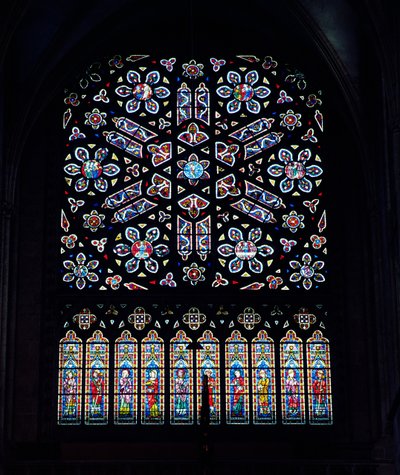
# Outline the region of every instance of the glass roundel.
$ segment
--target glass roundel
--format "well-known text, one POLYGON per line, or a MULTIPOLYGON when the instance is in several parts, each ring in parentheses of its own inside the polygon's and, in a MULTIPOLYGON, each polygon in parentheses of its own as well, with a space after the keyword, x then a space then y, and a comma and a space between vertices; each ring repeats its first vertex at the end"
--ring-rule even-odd
POLYGON ((176 58, 156 58, 145 55, 118 56, 89 67, 76 88, 66 91, 63 124, 65 136, 64 176, 65 190, 61 213, 61 285, 72 290, 101 290, 118 291, 178 288, 276 290, 315 289, 325 285, 326 219, 321 142, 324 127, 321 92, 308 84, 300 72, 277 63, 274 58, 245 55, 233 57, 180 60, 176 58))

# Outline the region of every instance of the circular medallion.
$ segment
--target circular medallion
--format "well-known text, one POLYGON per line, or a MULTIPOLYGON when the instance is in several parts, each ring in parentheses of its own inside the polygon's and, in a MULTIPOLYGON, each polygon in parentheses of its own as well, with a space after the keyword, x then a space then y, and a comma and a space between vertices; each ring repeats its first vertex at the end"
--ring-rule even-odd
POLYGON ((286 114, 283 120, 284 124, 289 127, 293 127, 297 124, 298 120, 295 114, 289 113, 287 114, 286 114))
POLYGON ((290 228, 294 229, 298 227, 301 223, 301 221, 298 216, 292 215, 294 216, 289 216, 289 217, 286 222, 287 226, 290 228))
POLYGON ((300 273, 303 277, 308 278, 309 278, 313 277, 314 273, 314 269, 310 266, 309 266, 306 265, 301 268, 300 273))
POLYGON ((306 173, 306 170, 303 164, 299 162, 291 162, 285 166, 285 172, 286 176, 290 179, 300 179, 304 177, 306 173))
POLYGON ((102 221, 99 215, 93 214, 94 215, 90 215, 87 221, 87 224, 92 228, 96 228, 100 226, 102 222, 102 221))
POLYGON ((202 275, 200 269, 196 268, 190 268, 188 272, 187 273, 188 278, 193 281, 198 281, 202 275))
POLYGON ((185 164, 183 171, 185 176, 189 179, 199 179, 203 174, 204 170, 203 165, 198 162, 194 161, 190 161, 185 164))
POLYGON ((133 90, 133 94, 137 100, 146 101, 148 100, 152 97, 153 93, 152 89, 148 84, 144 83, 138 83, 133 90))
POLYGON ((98 125, 102 123, 102 116, 98 113, 92 113, 88 118, 89 123, 92 125, 98 125))
POLYGON ((140 260, 144 260, 148 258, 149 258, 153 251, 153 247, 152 247, 151 243, 145 240, 139 240, 134 242, 131 248, 132 255, 137 259, 140 260))
POLYGON ((233 95, 237 100, 241 102, 245 102, 251 100, 254 94, 254 90, 253 89, 250 85, 246 84, 237 84, 233 90, 233 95))
POLYGON ((82 265, 79 265, 75 267, 73 271, 74 275, 79 278, 86 277, 88 273, 88 270, 86 266, 82 265))
POLYGON ((235 249, 235 253, 238 258, 242 260, 249 260, 253 258, 254 258, 257 253, 257 248, 255 244, 253 242, 249 241, 241 241, 236 244, 235 249))
POLYGON ((194 77, 196 77, 200 74, 200 70, 198 66, 196 65, 191 65, 186 68, 186 72, 189 76, 194 77))
POLYGON ((91 179, 95 179, 99 177, 102 173, 102 167, 100 163, 96 160, 88 160, 83 163, 81 170, 82 175, 86 178, 91 179))

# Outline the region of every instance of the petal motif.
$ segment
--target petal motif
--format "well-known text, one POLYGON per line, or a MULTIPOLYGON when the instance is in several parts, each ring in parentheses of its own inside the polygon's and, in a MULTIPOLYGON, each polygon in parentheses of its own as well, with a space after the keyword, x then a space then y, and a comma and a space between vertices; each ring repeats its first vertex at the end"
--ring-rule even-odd
POLYGON ((297 270, 295 269, 299 269, 301 268, 301 264, 297 261, 290 261, 289 264, 291 268, 297 270))
POLYGON ((160 232, 158 228, 154 227, 152 228, 151 228, 146 231, 146 238, 150 243, 158 239, 160 235, 160 232))
POLYGON ((75 184, 75 190, 78 192, 82 192, 87 190, 89 182, 85 177, 81 177, 75 184))
POLYGON ((303 280, 303 287, 307 290, 308 290, 312 287, 312 283, 311 279, 307 278, 303 280))
POLYGON ((159 106, 157 102, 152 99, 150 99, 145 102, 145 107, 147 111, 153 114, 156 114, 159 110, 159 106))
POLYGON ((243 266, 243 261, 238 258, 236 258, 229 262, 229 268, 230 272, 235 273, 236 273, 242 270, 243 266))
POLYGON ((325 281, 325 277, 321 274, 319 273, 315 273, 313 277, 316 282, 323 282, 325 281))
POLYGON ((82 161, 86 161, 89 160, 89 155, 88 151, 84 148, 82 147, 78 147, 75 151, 75 156, 78 160, 82 161))
POLYGON ((282 175, 284 171, 285 168, 283 166, 275 164, 276 165, 271 165, 267 170, 268 173, 273 176, 278 177, 282 175))
POLYGON ((301 280, 301 276, 300 273, 293 273, 290 277, 290 281, 293 282, 297 282, 301 280))
POLYGON ((248 261, 250 270, 255 273, 261 273, 263 269, 263 265, 262 264, 258 259, 254 258, 248 261))
MULTIPOLYGON (((311 156, 311 151, 308 149, 307 149, 300 151, 298 154, 298 161, 302 162, 303 161, 307 161, 311 156)), ((301 114, 296 114, 296 116, 300 116, 298 118, 302 117, 299 115, 301 114)))
POLYGON ((132 227, 128 227, 126 230, 125 235, 127 239, 133 243, 141 238, 138 230, 137 229, 132 227))
POLYGON ((273 254, 274 250, 271 246, 265 245, 263 245, 258 247, 258 252, 260 255, 265 257, 266 256, 273 254))
POLYGON ((253 99, 249 100, 251 101, 246 102, 246 106, 248 111, 256 114, 260 112, 261 107, 259 103, 253 99))
POLYGON ((129 83, 133 84, 140 83, 140 74, 135 71, 132 71, 132 70, 127 73, 127 79, 129 83))
POLYGON ((64 267, 68 270, 73 270, 75 267, 75 263, 73 261, 67 260, 63 262, 64 267))
POLYGON ((119 256, 125 256, 129 254, 131 250, 130 246, 129 246, 126 244, 119 244, 115 246, 113 250, 119 256))
POLYGON ((132 273, 136 271, 137 270, 139 266, 139 262, 136 258, 132 258, 126 262, 125 266, 128 273, 132 273))
POLYGON ((247 83, 251 85, 255 83, 259 78, 258 72, 254 70, 248 72, 245 77, 245 83, 247 83))
POLYGON ((312 185, 311 181, 304 177, 298 181, 298 186, 300 190, 306 193, 312 192, 311 191, 312 189, 312 185))
POLYGON ((65 282, 69 282, 73 281, 75 276, 74 275, 73 273, 66 273, 63 277, 63 281, 65 282))
POLYGON ((221 255, 225 256, 229 256, 234 254, 234 248, 232 245, 228 244, 223 244, 218 247, 218 251, 221 255))
POLYGON ((254 89, 254 91, 256 97, 262 99, 266 97, 270 94, 271 90, 264 86, 260 86, 254 89))
POLYGON ((306 253, 305 253, 302 258, 302 262, 303 261, 305 265, 309 265, 311 262, 311 258, 310 254, 306 253))
POLYGON ((262 233, 261 228, 254 228, 252 229, 251 229, 248 235, 248 239, 251 241, 255 243, 257 242, 261 239, 262 235, 262 233))
POLYGON ((278 154, 278 159, 286 164, 292 161, 293 161, 292 155, 291 151, 290 151, 286 149, 281 149, 278 154))
POLYGON ((227 103, 227 109, 228 113, 235 113, 239 111, 242 103, 235 99, 234 99, 227 103))
POLYGON ((160 79, 160 75, 158 71, 152 71, 147 74, 145 81, 147 83, 150 85, 157 83, 160 79))
POLYGON ((294 186, 294 181, 286 177, 285 179, 281 181, 280 186, 281 191, 284 193, 291 192, 294 186))
POLYGON ((72 175, 76 175, 80 173, 81 173, 81 167, 78 166, 78 165, 71 163, 64 167, 64 170, 67 174, 72 175))
POLYGON ((227 75, 227 78, 228 82, 234 85, 235 85, 239 84, 241 80, 240 76, 237 72, 233 71, 229 71, 227 75))
POLYGON ((167 246, 164 244, 159 244, 153 248, 155 256, 162 257, 170 253, 168 246, 167 246))
POLYGON ((126 105, 126 108, 127 112, 132 113, 136 112, 139 109, 140 105, 140 101, 137 100, 137 99, 133 99, 129 101, 128 101, 126 105))
POLYGON ((99 261, 97 260, 93 260, 88 262, 87 267, 89 270, 93 270, 93 269, 97 268, 97 267, 99 263, 99 261))
POLYGON ((95 155, 95 159, 99 162, 101 162, 107 157, 108 153, 108 149, 106 148, 100 148, 96 150, 95 155))
POLYGON ((94 282, 96 282, 100 279, 99 278, 96 273, 91 272, 86 275, 88 276, 86 276, 89 281, 94 282))
POLYGON ((158 263, 154 259, 150 258, 146 260, 145 261, 145 266, 148 271, 152 273, 156 273, 157 272, 159 267, 158 263))
POLYGON ((219 87, 216 92, 217 92, 218 95, 223 98, 228 98, 232 93, 232 89, 227 86, 224 85, 224 86, 219 87))
POLYGON ((106 176, 113 176, 119 173, 120 172, 120 168, 116 165, 112 164, 108 164, 108 165, 103 166, 102 171, 106 176))
POLYGON ((108 183, 107 182, 104 178, 100 177, 98 177, 98 178, 94 180, 94 185, 97 190, 101 192, 105 192, 106 191, 108 187, 108 183))
POLYGON ((237 228, 230 228, 228 232, 228 235, 231 240, 235 242, 238 242, 243 240, 243 236, 242 231, 237 228))
POLYGON ((79 265, 84 264, 86 260, 86 257, 83 253, 79 253, 76 258, 76 262, 77 261, 79 265))
POLYGON ((158 99, 159 98, 162 99, 167 97, 170 95, 170 91, 166 88, 164 87, 159 87, 154 89, 154 93, 158 99))
POLYGON ((316 165, 311 165, 313 166, 306 167, 306 174, 309 176, 315 177, 320 176, 323 172, 323 171, 320 167, 316 165))
POLYGON ((81 278, 78 278, 76 281, 76 285, 79 290, 83 289, 84 288, 86 284, 85 279, 81 278))
POLYGON ((324 261, 316 261, 312 266, 314 270, 319 270, 323 268, 325 264, 324 261))
POLYGON ((115 92, 117 92, 115 93, 121 97, 127 97, 131 95, 132 93, 132 89, 129 87, 125 86, 121 86, 117 88, 115 92))

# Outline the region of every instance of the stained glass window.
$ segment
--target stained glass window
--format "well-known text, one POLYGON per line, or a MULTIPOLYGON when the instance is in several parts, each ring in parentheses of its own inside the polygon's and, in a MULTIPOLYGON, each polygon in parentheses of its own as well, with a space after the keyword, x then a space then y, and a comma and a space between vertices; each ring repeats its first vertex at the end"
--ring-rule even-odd
POLYGON ((171 339, 170 350, 170 418, 172 424, 189 424, 193 423, 194 412, 193 405, 193 350, 188 348, 192 341, 188 338, 183 330, 179 330, 174 338, 171 339))
POLYGON ((133 338, 128 330, 122 332, 121 337, 117 338, 115 343, 114 382, 114 419, 116 424, 124 424, 135 423, 137 419, 137 402, 138 380, 138 371, 137 340, 133 338))
POLYGON ((265 330, 258 331, 257 337, 252 340, 252 381, 253 403, 253 422, 257 424, 272 423, 276 423, 276 394, 275 371, 275 359, 274 340, 270 338, 265 330))
POLYGON ((78 89, 66 91, 63 122, 65 133, 65 194, 61 213, 62 279, 64 288, 82 291, 107 290, 114 293, 174 288, 195 288, 219 291, 224 287, 244 290, 269 291, 319 288, 325 282, 326 220, 321 143, 324 126, 321 91, 306 83, 304 76, 269 57, 262 60, 250 55, 241 55, 228 60, 212 58, 187 62, 172 58, 155 58, 145 55, 133 55, 96 65, 96 72, 81 80, 78 89))
POLYGON ((221 419, 220 386, 220 356, 219 341, 215 338, 210 330, 205 330, 202 336, 198 340, 200 348, 197 349, 196 357, 197 359, 197 419, 199 423, 201 419, 201 412, 203 403, 202 399, 204 388, 207 392, 208 402, 209 420, 211 424, 219 424, 221 419))
POLYGON ((108 421, 108 413, 109 409, 108 400, 109 372, 109 349, 108 340, 104 338, 101 330, 97 330, 93 333, 93 337, 89 338, 86 343, 86 375, 85 398, 85 420, 86 424, 106 424, 108 421))
POLYGON ((147 337, 142 340, 141 347, 141 391, 142 423, 147 424, 164 424, 164 399, 165 395, 164 390, 164 344, 163 339, 159 338, 156 331, 150 330, 147 337))
POLYGON ((166 422, 178 425, 200 423, 205 414, 211 424, 246 424, 269 425, 278 423, 324 425, 332 423, 332 400, 330 354, 329 341, 321 334, 327 320, 325 306, 317 304, 311 309, 286 304, 282 306, 263 304, 253 308, 236 304, 222 305, 204 304, 194 307, 179 304, 164 306, 155 303, 147 310, 143 307, 125 304, 111 305, 98 304, 95 311, 86 308, 76 311, 70 304, 64 308, 65 326, 73 326, 82 333, 93 327, 106 329, 129 327, 114 335, 110 348, 101 330, 95 330, 84 346, 72 329, 60 341, 58 420, 60 425, 81 424, 82 388, 85 387, 85 423, 90 424, 105 424, 109 418, 116 424, 162 424, 166 422), (108 394, 108 361, 113 363, 113 383, 110 387, 112 394, 108 394), (167 349, 158 331, 169 335, 167 349), (175 328, 172 338, 169 329, 175 328), (309 329, 318 326, 311 334, 309 329), (143 334, 145 327, 149 333, 143 334))
POLYGON ((282 412, 282 422, 285 424, 305 424, 305 407, 303 353, 303 344, 301 338, 298 338, 293 330, 289 330, 286 335, 281 341, 280 346, 281 376, 282 412))
POLYGON ((76 335, 74 331, 70 330, 65 337, 61 339, 59 347, 59 368, 58 397, 58 420, 59 424, 79 424, 81 420, 82 402, 82 341, 76 335))
POLYGON ((225 375, 226 385, 226 415, 228 423, 239 424, 248 423, 249 419, 249 395, 248 372, 248 347, 247 340, 241 336, 240 331, 234 330, 231 336, 226 340, 225 359, 226 371, 225 375))
POLYGON ((83 402, 85 423, 150 425, 199 423, 206 405, 210 424, 332 424, 331 374, 326 307, 315 303, 308 308, 292 305, 293 295, 323 295, 327 273, 325 266, 327 224, 323 150, 324 114, 321 93, 301 72, 268 56, 240 55, 230 58, 157 58, 145 54, 112 57, 88 68, 85 75, 65 92, 63 121, 64 137, 64 175, 60 230, 60 294, 72 297, 61 310, 65 320, 59 337, 72 328, 60 342, 58 397, 58 424, 81 424, 83 402), (84 346, 77 336, 89 330, 94 332, 84 346), (226 309, 218 303, 221 295, 230 302, 226 309), (83 302, 98 299, 94 309, 83 302), (80 307, 70 304, 79 295, 80 307), (107 296, 108 304, 102 303, 102 294, 107 296))
POLYGON ((331 385, 329 341, 323 337, 322 332, 318 330, 313 333, 312 337, 307 340, 307 371, 308 389, 309 411, 310 424, 328 424, 332 423, 332 402, 331 385))

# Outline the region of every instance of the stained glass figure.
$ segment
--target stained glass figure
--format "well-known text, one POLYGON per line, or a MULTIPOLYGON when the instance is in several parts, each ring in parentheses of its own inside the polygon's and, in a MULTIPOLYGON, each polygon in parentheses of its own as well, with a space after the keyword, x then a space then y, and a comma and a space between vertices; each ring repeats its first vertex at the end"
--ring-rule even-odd
POLYGON ((144 338, 141 343, 141 407, 142 409, 141 420, 143 424, 163 424, 164 422, 164 367, 164 341, 160 338, 155 330, 150 330, 147 337, 144 338))
POLYGON ((85 383, 85 424, 107 424, 109 408, 108 399, 109 377, 109 349, 108 340, 105 338, 100 330, 96 330, 91 338, 87 339, 86 346, 85 383))
POLYGON ((326 225, 322 139, 324 116, 321 92, 299 75, 273 59, 262 61, 254 56, 240 55, 229 59, 212 57, 204 59, 153 58, 145 54, 118 58, 117 67, 114 58, 99 62, 95 72, 66 94, 63 121, 65 141, 65 191, 62 205, 60 227, 62 285, 73 291, 109 290, 113 292, 144 291, 162 286, 166 292, 173 287, 207 289, 214 292, 216 274, 224 285, 246 291, 279 292, 283 290, 320 288, 325 283, 326 225), (167 275, 173 275, 174 286, 165 284, 167 275))
POLYGON ((302 340, 296 334, 293 330, 289 330, 284 338, 281 339, 280 346, 280 363, 282 410, 282 424, 305 424, 305 398, 304 389, 303 346, 302 340))
POLYGON ((307 356, 307 370, 308 392, 309 420, 310 424, 332 424, 332 401, 331 380, 330 357, 329 340, 323 337, 322 332, 318 330, 313 333, 312 337, 308 339, 306 344, 307 356))
POLYGON ((193 379, 194 375, 193 370, 193 350, 188 347, 193 341, 188 338, 183 330, 178 330, 176 337, 172 338, 170 344, 170 420, 172 424, 189 424, 193 423, 194 414, 193 403, 193 379))
POLYGON ((138 369, 137 340, 131 336, 130 332, 125 330, 115 342, 114 365, 114 422, 117 424, 129 424, 136 423, 137 419, 137 410, 138 404, 137 400, 138 384, 138 369))
POLYGON ((275 352, 273 339, 269 337, 265 329, 258 332, 257 337, 252 340, 251 353, 252 351, 252 375, 253 421, 255 424, 276 423, 276 394, 275 371, 275 352))
POLYGON ((225 367, 226 407, 226 420, 228 424, 247 424, 249 421, 249 394, 248 371, 248 344, 246 339, 242 337, 240 331, 234 330, 231 335, 226 341, 225 352, 225 367))
POLYGON ((220 359, 219 340, 215 338, 210 330, 205 330, 202 336, 198 340, 199 347, 196 351, 197 379, 197 420, 200 422, 202 408, 203 396, 202 391, 206 389, 208 401, 207 409, 209 412, 208 417, 210 424, 219 424, 221 419, 220 388, 220 359))
POLYGON ((62 425, 65 424, 81 424, 82 398, 82 341, 76 335, 74 331, 70 330, 65 337, 60 340, 59 349, 59 366, 58 389, 58 423, 62 425))

